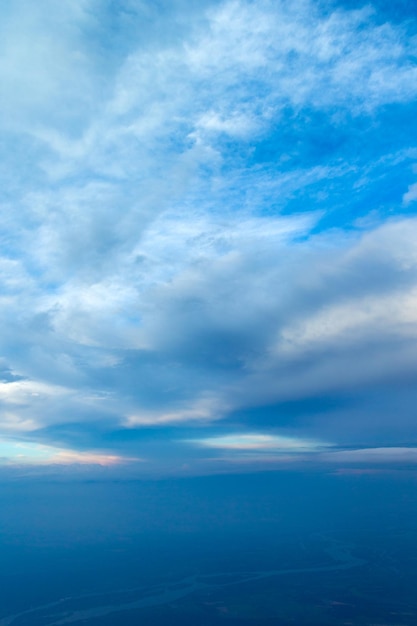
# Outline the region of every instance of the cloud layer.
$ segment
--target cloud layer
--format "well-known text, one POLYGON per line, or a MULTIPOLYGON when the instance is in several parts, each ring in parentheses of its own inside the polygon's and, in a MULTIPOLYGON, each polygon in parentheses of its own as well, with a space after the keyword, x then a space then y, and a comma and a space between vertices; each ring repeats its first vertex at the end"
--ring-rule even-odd
POLYGON ((417 442, 414 423, 417 320, 416 134, 410 121, 415 119, 417 91, 416 22, 391 23, 376 5, 352 10, 340 3, 330 7, 304 0, 292 3, 261 1, 202 2, 188 9, 181 2, 154 4, 126 0, 114 8, 102 0, 33 4, 20 0, 2 9, 0 78, 7 94, 0 106, 2 135, 1 198, 0 436, 6 441, 52 447, 67 459, 143 458, 156 471, 176 471, 185 464, 191 469, 213 463, 213 447, 200 442, 265 437, 272 442, 270 453, 279 455, 276 441, 329 441, 338 448, 356 446, 363 456, 365 449, 410 446, 417 442))

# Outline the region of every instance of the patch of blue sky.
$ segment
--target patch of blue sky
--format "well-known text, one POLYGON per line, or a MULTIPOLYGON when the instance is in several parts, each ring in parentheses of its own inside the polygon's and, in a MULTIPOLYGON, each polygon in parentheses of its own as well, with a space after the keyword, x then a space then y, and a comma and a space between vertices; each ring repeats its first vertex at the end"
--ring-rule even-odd
POLYGON ((45 456, 45 449, 35 444, 19 442, 20 441, 0 441, 0 463, 4 460, 14 459, 18 463, 20 459, 24 462, 35 462, 39 460, 44 460, 45 456))

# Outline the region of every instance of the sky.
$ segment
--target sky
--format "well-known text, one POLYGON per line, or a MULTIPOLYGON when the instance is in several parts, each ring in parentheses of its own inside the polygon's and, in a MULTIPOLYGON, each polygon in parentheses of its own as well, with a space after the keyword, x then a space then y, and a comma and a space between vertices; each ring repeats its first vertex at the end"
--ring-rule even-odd
POLYGON ((4 0, 0 9, 0 280, 0 476, 25 475, 175 476, 301 468, 341 474, 394 471, 417 468, 417 126, 417 10, 413 1, 307 0, 152 0, 4 0))

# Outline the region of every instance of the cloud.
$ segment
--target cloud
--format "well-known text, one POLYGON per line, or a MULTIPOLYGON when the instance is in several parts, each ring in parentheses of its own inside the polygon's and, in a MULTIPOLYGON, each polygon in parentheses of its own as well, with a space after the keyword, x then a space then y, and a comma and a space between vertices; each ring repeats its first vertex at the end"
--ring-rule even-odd
POLYGON ((2 127, 12 131, 26 130, 26 124, 42 125, 49 116, 49 122, 61 123, 70 119, 76 124, 80 122, 92 104, 94 91, 94 82, 90 56, 82 34, 87 34, 93 20, 89 8, 89 2, 83 0, 75 5, 65 0, 57 5, 49 0, 45 0, 35 5, 25 0, 19 0, 15 3, 6 3, 2 10, 1 31, 1 52, 0 75, 7 97, 3 98, 1 108, 2 127))
POLYGON ((403 202, 406 206, 407 205, 417 200, 417 184, 413 184, 409 186, 408 191, 404 194, 403 198, 403 202))
MULTIPOLYGON (((35 430, 49 424, 79 421, 80 414, 88 421, 98 421, 114 428, 117 423, 130 429, 186 423, 207 423, 227 418, 232 411, 330 393, 352 393, 355 389, 381 385, 383 395, 396 387, 398 378, 413 371, 415 360, 416 322, 416 261, 413 243, 417 226, 413 218, 382 225, 368 233, 332 238, 321 234, 305 238, 307 220, 277 218, 242 222, 238 228, 224 220, 221 229, 205 220, 170 229, 170 217, 165 228, 162 221, 145 242, 142 253, 153 257, 141 288, 112 289, 111 282, 71 294, 68 287, 52 309, 46 297, 49 325, 39 331, 27 330, 23 343, 41 335, 45 343, 34 350, 32 362, 24 348, 21 355, 7 352, 15 371, 30 378, 3 384, 3 402, 9 416, 3 428, 35 430), (167 268, 171 245, 174 264, 167 268)), ((343 429, 351 414, 337 410, 331 440, 343 429)), ((409 415, 405 412, 395 426, 401 438, 408 431, 409 415)), ((379 430, 387 409, 374 408, 380 414, 373 428, 379 430)), ((352 421, 360 434, 369 420, 364 419, 363 426, 352 421)), ((311 425, 313 439, 319 435, 311 425)), ((367 413, 356 408, 357 415, 367 413)))
POLYGON ((130 459, 111 454, 83 451, 83 452, 67 449, 62 449, 46 445, 14 440, 0 439, 0 465, 22 466, 27 465, 41 466, 56 465, 116 465, 122 463, 133 461, 137 461, 140 459, 130 459))
POLYGON ((200 446, 222 450, 239 451, 268 451, 288 453, 291 452, 299 453, 312 452, 330 445, 312 440, 305 440, 295 437, 273 435, 254 433, 246 433, 242 434, 229 435, 192 440, 191 439, 190 443, 200 446))
MULTIPOLYGON (((338 426, 323 422, 323 414, 306 423, 294 418, 295 441, 322 440, 320 429, 329 429, 329 440, 357 435, 358 440, 393 421, 375 398, 384 397, 415 369, 417 280, 415 245, 417 226, 412 214, 414 188, 404 171, 414 157, 409 119, 417 96, 416 41, 410 25, 382 23, 370 9, 327 11, 313 2, 202 2, 187 11, 181 3, 163 3, 165 13, 150 3, 123 2, 111 10, 101 3, 39 2, 20 1, 3 9, 0 74, 6 97, 0 107, 3 131, 1 183, 4 193, 0 207, 1 249, 0 336, 2 433, 30 433, 31 441, 67 450, 69 435, 56 427, 69 424, 99 439, 113 433, 189 427, 204 428, 260 406, 369 390, 366 400, 357 399, 356 415, 372 414, 361 426, 348 410, 337 409, 326 417, 338 426)), ((404 410, 395 426, 398 438, 410 436, 410 410, 404 410)), ((212 440, 182 434, 169 440, 180 451, 184 439, 212 440)), ((263 434, 252 424, 256 437, 279 436, 263 434)))
POLYGON ((220 419, 227 414, 227 406, 221 404, 215 396, 203 396, 197 399, 194 403, 183 408, 179 408, 175 410, 165 411, 160 408, 151 411, 137 411, 137 413, 127 416, 125 424, 128 428, 132 428, 146 426, 161 426, 171 424, 180 424, 183 422, 212 422, 213 420, 220 419))
MULTIPOLYGON (((28 380, 3 383, 2 401, 9 417, 3 428, 35 430, 49 424, 79 421, 80 413, 86 420, 132 427, 218 421, 235 410, 329 393, 352 392, 360 386, 383 385, 384 393, 397 384, 398 376, 412 373, 415 361, 416 317, 416 261, 413 243, 417 226, 414 219, 395 221, 367 232, 331 239, 330 235, 305 236, 308 220, 295 218, 247 220, 236 227, 233 221, 222 220, 222 230, 205 219, 170 230, 171 218, 167 217, 144 241, 142 254, 151 257, 143 285, 127 274, 114 285, 110 282, 71 292, 68 284, 60 298, 45 295, 40 302, 46 309, 48 325, 25 329, 20 354, 3 340, 3 347, 14 370, 28 380), (33 344, 32 357, 25 349, 25 342, 33 344), (170 253, 175 262, 168 266, 170 253), (40 336, 43 344, 35 345, 40 336)), ((344 415, 339 410, 336 429, 343 429, 344 415)), ((401 433, 401 420, 395 424, 401 433)))
POLYGON ((409 447, 387 447, 383 448, 368 448, 353 450, 345 450, 327 453, 323 457, 324 460, 334 463, 359 464, 379 465, 384 464, 388 465, 393 464, 400 464, 405 465, 417 463, 417 448, 409 447))

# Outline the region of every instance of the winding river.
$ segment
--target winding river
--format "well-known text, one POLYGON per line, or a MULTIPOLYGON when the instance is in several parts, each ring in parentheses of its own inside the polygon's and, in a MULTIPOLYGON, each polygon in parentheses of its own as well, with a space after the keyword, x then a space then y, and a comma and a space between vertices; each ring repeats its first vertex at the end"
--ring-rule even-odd
POLYGON ((263 570, 244 572, 222 572, 208 575, 200 574, 187 577, 169 584, 137 587, 133 589, 125 589, 116 591, 111 595, 128 595, 135 598, 115 603, 103 603, 103 599, 108 593, 102 595, 98 593, 62 598, 57 601, 37 606, 15 614, 4 617, 0 620, 0 626, 11 626, 19 619, 19 626, 26 626, 26 617, 28 626, 31 620, 39 621, 41 616, 43 626, 61 626, 67 624, 74 624, 92 618, 96 618, 123 611, 167 604, 185 597, 197 591, 209 591, 271 577, 304 573, 328 572, 349 569, 363 565, 365 561, 352 555, 350 547, 333 539, 325 538, 327 544, 326 549, 327 554, 334 560, 334 564, 302 568, 263 570), (86 608, 75 608, 90 599, 93 606, 86 608))

